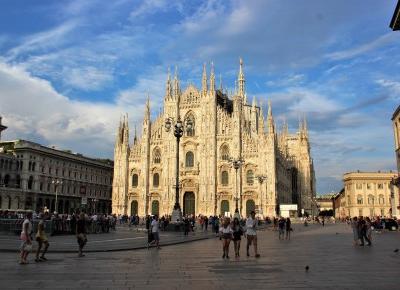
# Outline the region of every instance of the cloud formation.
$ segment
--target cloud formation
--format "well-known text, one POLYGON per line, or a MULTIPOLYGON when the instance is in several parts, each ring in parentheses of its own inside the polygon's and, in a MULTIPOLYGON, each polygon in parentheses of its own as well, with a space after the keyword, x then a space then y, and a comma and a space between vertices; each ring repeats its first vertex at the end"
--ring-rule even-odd
POLYGON ((390 33, 387 26, 394 8, 390 1, 358 0, 350 2, 345 0, 322 2, 318 0, 182 1, 153 0, 145 1, 116 0, 112 1, 93 0, 87 1, 72 0, 58 2, 53 5, 27 3, 26 10, 11 7, 15 19, 8 18, 9 11, 0 11, 0 109, 9 127, 4 138, 26 138, 46 144, 53 144, 94 156, 112 157, 115 129, 121 114, 129 112, 131 124, 141 122, 145 96, 150 95, 153 115, 157 114, 163 98, 167 67, 178 65, 182 86, 200 82, 202 63, 214 61, 217 75, 221 73, 224 86, 233 91, 238 65, 238 58, 243 57, 245 62, 246 88, 250 100, 254 94, 261 100, 271 99, 277 123, 286 118, 294 131, 298 124, 299 117, 307 116, 312 142, 312 152, 317 170, 317 187, 320 192, 339 190, 341 175, 347 171, 360 169, 364 170, 393 169, 394 164, 390 116, 400 97, 400 80, 397 75, 400 58, 400 49, 396 34, 390 33))

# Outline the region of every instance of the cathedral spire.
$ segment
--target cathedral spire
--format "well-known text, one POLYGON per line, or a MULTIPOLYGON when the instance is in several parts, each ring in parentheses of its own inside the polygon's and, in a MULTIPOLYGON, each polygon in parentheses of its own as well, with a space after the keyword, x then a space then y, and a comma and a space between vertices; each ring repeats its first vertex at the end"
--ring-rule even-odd
POLYGON ((180 87, 178 75, 178 69, 176 65, 175 67, 175 71, 173 87, 173 96, 176 98, 178 98, 180 94, 180 87))
POLYGON ((137 126, 135 122, 134 131, 134 142, 132 143, 137 144, 137 126))
POLYGON ((240 59, 240 64, 238 78, 238 94, 243 97, 245 96, 245 79, 243 71, 243 61, 241 57, 240 59))
POLYGON ((203 66, 202 81, 202 94, 204 97, 207 93, 208 87, 207 80, 206 65, 204 62, 203 66))
POLYGON ((150 101, 149 94, 147 94, 147 97, 145 111, 144 120, 144 124, 148 124, 150 120, 150 101))
POLYGON ((257 97, 253 96, 252 107, 254 110, 256 108, 257 104, 256 98, 257 97))
POLYGON ((275 127, 273 118, 272 113, 272 109, 271 102, 272 101, 268 100, 268 113, 267 117, 268 131, 269 134, 275 134, 275 127))
POLYGON ((167 99, 167 100, 171 98, 172 94, 172 88, 170 72, 170 68, 168 66, 168 72, 166 88, 165 99, 167 99))
POLYGON ((213 62, 211 62, 211 66, 210 79, 210 91, 213 93, 215 90, 215 81, 214 66, 213 62))
POLYGON ((222 76, 223 75, 219 74, 219 89, 221 92, 222 94, 223 92, 223 87, 222 80, 222 76))
POLYGON ((124 127, 123 142, 125 145, 129 145, 129 130, 128 117, 128 113, 126 113, 126 115, 124 117, 124 127))
POLYGON ((308 136, 308 131, 307 124, 306 115, 304 115, 303 124, 303 128, 304 134, 307 138, 308 136))

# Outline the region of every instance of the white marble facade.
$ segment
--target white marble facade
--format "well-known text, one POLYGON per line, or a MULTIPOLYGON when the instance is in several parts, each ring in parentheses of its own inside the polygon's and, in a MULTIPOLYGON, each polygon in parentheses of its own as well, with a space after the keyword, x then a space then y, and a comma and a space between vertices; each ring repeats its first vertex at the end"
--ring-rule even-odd
POLYGON ((195 214, 218 215, 225 212, 235 213, 235 198, 238 198, 239 208, 243 216, 253 209, 264 216, 275 216, 277 204, 299 204, 299 210, 311 211, 312 200, 315 195, 315 179, 306 120, 300 121, 299 132, 290 135, 286 124, 278 134, 273 117, 270 102, 266 116, 254 97, 251 104, 247 102, 243 64, 240 60, 236 93, 229 95, 221 89, 216 89, 214 70, 212 66, 209 79, 204 65, 201 90, 192 85, 181 91, 177 72, 172 80, 168 73, 163 112, 156 118, 151 121, 149 99, 146 103, 141 135, 136 137, 130 142, 127 116, 121 120, 116 137, 114 160, 114 174, 112 198, 112 212, 119 214, 137 214, 141 216, 148 214, 171 214, 175 202, 176 140, 172 132, 166 132, 164 127, 166 118, 192 120, 193 129, 184 133, 180 143, 179 160, 180 203, 184 214, 195 214), (230 159, 242 158, 244 162, 237 175, 230 159), (264 181, 260 183, 258 176, 264 176, 264 181))

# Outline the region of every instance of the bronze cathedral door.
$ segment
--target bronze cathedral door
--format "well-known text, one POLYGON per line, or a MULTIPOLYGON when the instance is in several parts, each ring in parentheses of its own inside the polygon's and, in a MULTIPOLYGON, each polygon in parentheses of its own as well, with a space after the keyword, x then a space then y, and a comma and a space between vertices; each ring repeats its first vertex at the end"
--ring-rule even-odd
POLYGON ((186 215, 191 215, 191 214, 195 215, 195 194, 192 192, 185 192, 184 197, 184 199, 183 204, 184 202, 183 210, 183 214, 186 215))

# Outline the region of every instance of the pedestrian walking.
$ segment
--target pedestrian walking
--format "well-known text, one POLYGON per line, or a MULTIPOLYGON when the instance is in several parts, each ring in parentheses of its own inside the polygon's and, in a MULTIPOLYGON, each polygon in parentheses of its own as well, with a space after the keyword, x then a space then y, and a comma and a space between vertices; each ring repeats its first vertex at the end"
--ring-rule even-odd
POLYGON ((286 220, 285 229, 286 227, 286 239, 290 240, 291 230, 292 232, 291 221, 289 217, 286 220))
POLYGON ((360 246, 364 246, 364 238, 367 243, 368 246, 370 246, 372 245, 371 242, 367 236, 367 227, 366 222, 363 217, 360 217, 359 226, 359 230, 360 246))
POLYGON ((279 240, 284 239, 285 229, 285 219, 282 217, 280 217, 280 219, 278 221, 279 238, 279 240))
POLYGON ((40 214, 39 216, 40 222, 39 220, 36 236, 36 240, 38 244, 38 245, 36 253, 36 257, 35 262, 46 261, 48 260, 45 256, 49 247, 49 244, 47 236, 45 232, 44 222, 43 218, 43 214, 40 214), (44 246, 43 251, 39 259, 40 252, 43 246, 44 246))
POLYGON ((218 234, 219 228, 219 224, 220 222, 218 217, 216 216, 215 215, 214 220, 215 233, 218 234))
POLYGON ((20 264, 28 264, 27 258, 29 254, 32 249, 32 241, 31 237, 32 231, 32 225, 31 221, 32 217, 32 212, 28 212, 24 221, 22 225, 22 229, 20 237, 21 241, 20 252, 20 264))
POLYGON ((247 217, 246 224, 246 229, 247 243, 246 247, 247 251, 247 257, 249 257, 250 256, 249 251, 250 245, 253 244, 255 256, 256 258, 260 257, 257 247, 257 239, 256 226, 257 222, 255 218, 255 213, 253 210, 248 218, 247 217))
POLYGON ((353 245, 356 246, 358 245, 359 238, 358 229, 358 221, 357 217, 353 217, 353 219, 352 219, 350 224, 353 232, 353 245))
POLYGON ((188 236, 188 234, 190 230, 190 222, 188 218, 186 217, 185 216, 183 221, 184 223, 184 235, 187 236, 188 236))
POLYGON ((230 219, 226 217, 223 221, 222 224, 219 229, 220 237, 220 238, 222 241, 223 250, 223 254, 222 258, 224 259, 225 258, 229 259, 229 248, 230 242, 233 238, 233 231, 230 225, 230 219))
POLYGON ((153 240, 150 242, 148 246, 150 246, 154 244, 156 245, 157 249, 160 249, 159 243, 160 239, 159 234, 159 222, 158 217, 159 216, 155 215, 152 221, 150 226, 151 228, 151 232, 153 240))
POLYGON ((79 248, 78 255, 79 257, 83 257, 85 256, 83 253, 83 249, 87 242, 87 234, 86 236, 87 231, 86 226, 86 222, 85 213, 81 212, 79 216, 79 218, 76 224, 76 233, 77 241, 79 248))
POLYGON ((241 226, 238 218, 234 218, 233 223, 233 228, 232 226, 233 234, 234 247, 235 253, 235 257, 240 257, 240 249, 241 237, 243 234, 243 230, 242 226, 241 226))
POLYGON ((369 217, 366 217, 366 234, 370 242, 372 243, 372 223, 369 217))

